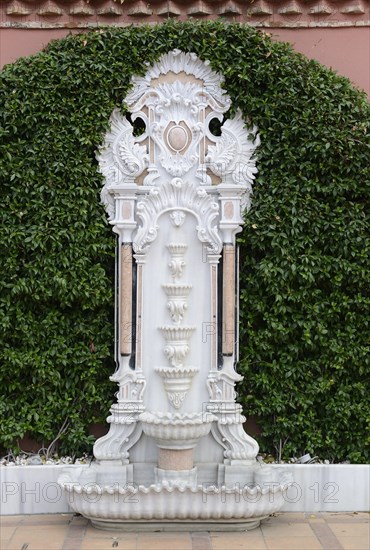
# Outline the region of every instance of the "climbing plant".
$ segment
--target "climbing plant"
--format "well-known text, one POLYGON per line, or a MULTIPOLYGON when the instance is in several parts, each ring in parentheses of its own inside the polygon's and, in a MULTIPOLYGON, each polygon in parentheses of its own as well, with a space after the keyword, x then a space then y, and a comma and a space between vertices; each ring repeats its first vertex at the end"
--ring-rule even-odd
POLYGON ((353 88, 346 79, 292 51, 289 45, 273 42, 268 35, 244 25, 220 23, 167 23, 153 27, 104 28, 50 43, 44 51, 8 66, 1 72, 0 147, 1 212, 0 223, 0 322, 1 446, 14 449, 25 434, 47 445, 60 433, 60 451, 73 453, 91 448, 88 424, 105 419, 114 389, 107 376, 113 371, 113 282, 115 241, 99 198, 102 181, 93 152, 102 143, 112 109, 122 104, 133 74, 144 74, 148 65, 173 48, 194 52, 224 76, 224 87, 232 101, 233 109, 241 109, 247 122, 258 125, 261 141, 252 207, 239 240, 241 253, 241 336, 239 369, 245 377, 238 395, 247 415, 256 415, 263 434, 259 437, 262 450, 289 456, 310 452, 332 460, 366 461, 369 457, 369 357, 368 353, 369 271, 369 221, 367 207, 370 173, 370 109, 364 94, 353 88))

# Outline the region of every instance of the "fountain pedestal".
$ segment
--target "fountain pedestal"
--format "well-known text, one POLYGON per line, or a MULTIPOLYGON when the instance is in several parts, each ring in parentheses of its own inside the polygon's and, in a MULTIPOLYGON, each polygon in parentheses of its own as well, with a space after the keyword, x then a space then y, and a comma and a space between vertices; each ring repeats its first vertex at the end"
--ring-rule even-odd
POLYGON ((275 479, 271 471, 257 463, 258 443, 244 432, 241 406, 236 403, 235 384, 242 379, 234 370, 238 359, 238 270, 235 237, 243 225, 241 211, 249 208, 252 185, 256 169, 254 155, 259 139, 256 127, 247 129, 239 111, 233 118, 224 118, 232 103, 221 87, 221 77, 195 55, 175 50, 165 55, 147 71, 145 77, 134 77, 124 108, 130 117, 115 108, 111 117, 111 127, 97 156, 104 183, 101 197, 117 236, 116 357, 117 370, 111 378, 119 387, 116 404, 112 404, 108 434, 95 442, 94 450, 95 462, 88 471, 66 470, 58 480, 70 498, 72 508, 101 528, 234 530, 253 528, 266 516, 281 509, 288 481, 284 476, 275 479), (140 118, 145 131, 138 137, 131 123, 140 118))

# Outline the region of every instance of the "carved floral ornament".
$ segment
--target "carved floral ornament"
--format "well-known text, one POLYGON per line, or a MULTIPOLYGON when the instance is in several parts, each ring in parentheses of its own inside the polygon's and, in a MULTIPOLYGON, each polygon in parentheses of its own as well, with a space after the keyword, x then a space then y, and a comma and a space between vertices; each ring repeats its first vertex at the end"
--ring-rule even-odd
POLYGON ((183 223, 188 209, 198 218, 198 236, 202 242, 207 242, 214 253, 220 252, 222 244, 214 221, 219 215, 219 205, 210 189, 221 184, 225 184, 238 188, 243 201, 242 208, 249 207, 253 181, 257 170, 254 154, 260 140, 256 128, 246 129, 240 110, 234 118, 225 120, 224 115, 229 110, 231 102, 221 86, 222 77, 211 69, 208 61, 202 61, 194 54, 175 50, 164 55, 154 65, 149 67, 145 76, 132 78, 132 91, 126 96, 125 109, 131 117, 124 116, 118 108, 113 111, 110 121, 110 130, 107 134, 103 145, 97 153, 100 169, 105 181, 101 196, 113 225, 125 223, 125 217, 114 202, 126 187, 137 187, 136 213, 141 222, 134 239, 137 252, 144 252, 151 241, 155 239, 157 228, 156 220, 164 211, 169 211, 174 224, 179 225, 183 223), (219 128, 219 135, 211 131, 215 121, 219 128), (140 126, 141 135, 136 135, 135 128, 140 126))

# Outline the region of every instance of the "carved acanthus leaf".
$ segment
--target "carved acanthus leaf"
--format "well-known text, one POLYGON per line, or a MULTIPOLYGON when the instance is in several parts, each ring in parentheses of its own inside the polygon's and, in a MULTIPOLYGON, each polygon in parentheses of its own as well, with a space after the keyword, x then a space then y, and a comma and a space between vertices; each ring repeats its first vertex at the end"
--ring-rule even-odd
POLYGON ((190 350, 190 346, 185 343, 179 344, 167 345, 163 350, 166 357, 169 361, 172 367, 179 368, 183 367, 184 361, 190 350))
POLYGON ((231 136, 223 133, 219 141, 216 142, 214 146, 210 145, 208 149, 208 154, 206 158, 206 162, 208 163, 209 167, 213 173, 221 177, 222 177, 232 161, 234 159, 236 151, 236 144, 235 139, 231 136))
POLYGON ((174 280, 179 279, 182 277, 183 271, 186 264, 181 258, 173 258, 168 264, 168 266, 171 272, 172 276, 174 280))
POLYGON ((174 323, 175 324, 180 324, 183 319, 183 318, 188 307, 187 303, 185 299, 176 299, 178 300, 172 299, 174 300, 169 300, 167 303, 167 308, 169 311, 171 319, 174 323))
POLYGON ((145 169, 148 158, 145 152, 146 148, 134 142, 133 136, 128 133, 124 135, 118 145, 118 161, 121 165, 121 169, 125 176, 132 176, 134 177, 141 174, 141 172, 145 169))
POLYGON ((148 165, 148 157, 145 146, 135 143, 135 139, 132 132, 133 128, 124 115, 123 116, 118 108, 114 109, 110 118, 110 129, 106 135, 104 143, 97 151, 96 156, 99 166, 100 171, 104 178, 105 182, 101 192, 101 199, 111 219, 114 217, 114 200, 113 195, 109 192, 112 186, 134 181, 134 178, 141 174, 148 165))
POLYGON ((214 145, 209 146, 206 158, 206 162, 210 170, 217 175, 222 178, 225 183, 235 183, 243 186, 251 193, 251 187, 257 171, 256 164, 255 152, 260 142, 256 127, 247 130, 240 111, 238 111, 235 118, 226 120, 222 127, 221 134, 214 145))

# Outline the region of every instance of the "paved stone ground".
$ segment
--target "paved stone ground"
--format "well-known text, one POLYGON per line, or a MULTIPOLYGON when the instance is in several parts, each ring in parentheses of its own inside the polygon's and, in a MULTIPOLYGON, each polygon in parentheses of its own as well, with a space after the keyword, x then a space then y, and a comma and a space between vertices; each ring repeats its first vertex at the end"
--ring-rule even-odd
POLYGON ((99 530, 92 527, 85 518, 70 514, 22 516, 2 516, 0 524, 1 550, 106 550, 114 548, 118 550, 256 550, 264 549, 279 550, 314 550, 318 549, 333 550, 370 550, 370 517, 368 513, 328 513, 322 514, 280 513, 264 521, 259 528, 246 532, 202 532, 162 533, 126 533, 99 530))

